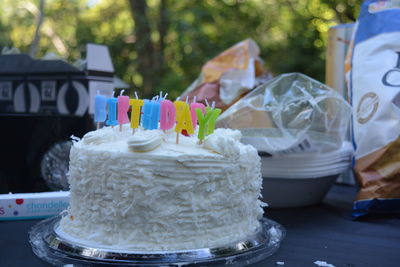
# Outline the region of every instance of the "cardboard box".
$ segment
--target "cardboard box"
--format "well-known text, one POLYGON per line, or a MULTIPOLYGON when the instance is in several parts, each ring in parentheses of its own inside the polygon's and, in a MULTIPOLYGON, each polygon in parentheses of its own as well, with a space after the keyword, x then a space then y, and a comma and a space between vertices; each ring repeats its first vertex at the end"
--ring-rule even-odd
MULTIPOLYGON (((327 46, 326 75, 326 84, 332 88, 337 90, 348 102, 349 100, 349 95, 347 91, 346 81, 345 76, 345 62, 346 56, 350 47, 351 38, 354 30, 355 24, 340 24, 329 29, 328 36, 329 37, 327 46)), ((355 183, 354 175, 352 170, 348 170, 338 178, 337 182, 340 183, 354 185, 355 183)), ((349 128, 347 136, 347 140, 351 141, 352 137, 349 128)))
POLYGON ((69 191, 62 191, 58 192, 31 193, 7 194, 0 194, 0 220, 13 220, 34 219, 45 218, 57 215, 64 210, 68 208, 69 204, 69 191))

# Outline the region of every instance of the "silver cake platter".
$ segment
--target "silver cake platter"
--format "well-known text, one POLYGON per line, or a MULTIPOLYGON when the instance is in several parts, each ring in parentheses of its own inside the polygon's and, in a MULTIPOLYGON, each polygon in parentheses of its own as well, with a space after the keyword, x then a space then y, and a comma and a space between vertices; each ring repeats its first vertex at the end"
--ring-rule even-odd
POLYGON ((212 248, 204 248, 187 250, 169 251, 121 251, 99 247, 90 246, 72 241, 59 234, 56 230, 63 215, 60 215, 55 217, 44 220, 40 222, 32 228, 29 235, 30 242, 34 253, 41 259, 58 266, 68 264, 73 264, 73 266, 102 266, 107 265, 130 266, 182 266, 186 265, 195 266, 242 266, 260 261, 272 255, 278 248, 285 235, 285 230, 281 225, 264 217, 260 222, 260 228, 258 232, 250 236, 244 240, 240 240, 224 246, 212 248))

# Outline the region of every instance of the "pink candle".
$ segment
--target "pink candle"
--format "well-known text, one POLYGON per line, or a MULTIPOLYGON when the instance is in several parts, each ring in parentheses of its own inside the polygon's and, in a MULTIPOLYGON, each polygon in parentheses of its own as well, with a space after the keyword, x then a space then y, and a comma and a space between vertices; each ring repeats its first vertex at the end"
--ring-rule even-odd
POLYGON ((203 115, 206 113, 204 104, 200 103, 194 103, 196 102, 192 103, 191 104, 190 106, 191 116, 194 130, 195 128, 196 130, 197 122, 196 108, 200 108, 202 111, 203 115))
POLYGON ((169 100, 164 100, 161 102, 160 121, 160 127, 162 130, 166 130, 170 129, 174 126, 176 119, 176 112, 174 104, 169 100))
POLYGON ((127 96, 118 96, 118 123, 121 125, 129 122, 129 118, 127 113, 129 109, 129 97, 127 96))

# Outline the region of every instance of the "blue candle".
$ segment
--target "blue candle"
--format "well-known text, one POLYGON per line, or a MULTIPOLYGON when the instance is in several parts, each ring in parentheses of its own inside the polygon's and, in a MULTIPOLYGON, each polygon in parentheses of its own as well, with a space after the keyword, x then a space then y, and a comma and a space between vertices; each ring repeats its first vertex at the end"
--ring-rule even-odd
POLYGON ((106 110, 107 98, 103 95, 97 94, 95 97, 95 111, 94 118, 95 122, 103 122, 106 120, 107 114, 106 110))
POLYGON ((141 118, 142 126, 142 127, 146 129, 150 129, 151 124, 150 123, 151 118, 152 102, 149 100, 145 99, 144 102, 143 111, 142 120, 141 118))
POLYGON ((118 102, 117 98, 113 97, 107 99, 108 113, 108 118, 106 122, 107 125, 109 125, 113 126, 118 125, 117 114, 117 102, 118 102))
POLYGON ((151 130, 156 129, 158 129, 158 124, 160 117, 160 102, 156 101, 152 101, 152 106, 150 118, 150 128, 151 130))

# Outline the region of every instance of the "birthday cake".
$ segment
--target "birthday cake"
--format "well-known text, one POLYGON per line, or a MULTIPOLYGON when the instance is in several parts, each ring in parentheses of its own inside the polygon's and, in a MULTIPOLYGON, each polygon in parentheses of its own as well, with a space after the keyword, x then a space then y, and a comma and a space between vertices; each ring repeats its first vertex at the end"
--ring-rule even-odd
POLYGON ((71 150, 69 175, 70 191, 70 207, 67 215, 62 218, 59 229, 60 234, 102 247, 129 250, 155 251, 164 250, 180 250, 221 246, 245 238, 258 230, 263 212, 263 204, 259 199, 262 181, 260 169, 261 165, 256 149, 251 146, 240 143, 241 135, 239 131, 227 129, 217 129, 201 142, 194 136, 180 135, 179 145, 176 141, 175 131, 144 130, 140 126, 133 134, 130 125, 126 124, 121 127, 105 127, 87 134, 79 141, 75 142, 71 150))

